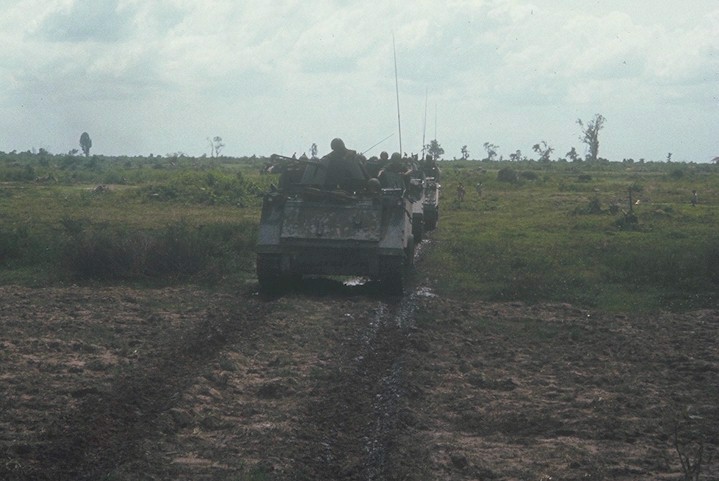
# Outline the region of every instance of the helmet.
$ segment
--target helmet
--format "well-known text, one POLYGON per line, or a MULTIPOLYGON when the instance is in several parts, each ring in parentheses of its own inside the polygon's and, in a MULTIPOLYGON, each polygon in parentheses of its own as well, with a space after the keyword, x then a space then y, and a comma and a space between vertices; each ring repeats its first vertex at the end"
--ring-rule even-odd
POLYGON ((367 187, 370 192, 377 193, 381 191, 381 185, 380 181, 376 178, 370 178, 367 182, 367 187))
POLYGON ((334 151, 342 151, 346 150, 346 148, 344 142, 339 138, 334 138, 331 142, 331 150, 334 151))

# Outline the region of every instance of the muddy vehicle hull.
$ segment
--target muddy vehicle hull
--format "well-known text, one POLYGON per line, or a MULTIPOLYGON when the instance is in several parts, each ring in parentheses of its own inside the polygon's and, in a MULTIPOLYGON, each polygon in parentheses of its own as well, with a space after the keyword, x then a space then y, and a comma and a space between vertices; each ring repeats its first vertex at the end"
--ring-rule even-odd
POLYGON ((414 240, 412 233, 412 203, 403 196, 401 191, 386 189, 374 195, 363 195, 321 191, 316 189, 305 189, 290 193, 281 192, 269 193, 264 197, 257 247, 257 273, 261 291, 275 291, 308 275, 337 276, 365 276, 379 280, 388 292, 402 292, 406 268, 413 260, 414 240))

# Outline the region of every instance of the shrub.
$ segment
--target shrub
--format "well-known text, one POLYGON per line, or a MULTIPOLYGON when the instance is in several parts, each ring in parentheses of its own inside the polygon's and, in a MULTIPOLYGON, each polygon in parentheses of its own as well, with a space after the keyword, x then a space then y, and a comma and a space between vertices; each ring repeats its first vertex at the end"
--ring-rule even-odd
POLYGON ((209 226, 193 227, 184 222, 175 223, 157 231, 133 231, 124 227, 104 225, 90 225, 81 221, 65 221, 67 235, 62 263, 64 268, 80 279, 97 280, 122 280, 152 278, 196 278, 212 282, 228 276, 236 275, 240 271, 252 271, 254 257, 253 250, 257 227, 247 224, 220 224, 209 226))
POLYGON ((0 170, 0 180, 8 182, 19 182, 36 180, 37 175, 35 169, 29 165, 22 166, 12 166, 0 170))
POLYGON ((519 177, 516 171, 510 167, 504 167, 498 171, 497 178, 498 181, 509 182, 513 183, 518 181, 519 177))
POLYGON ((684 175, 684 170, 680 169, 675 169, 671 171, 669 175, 672 179, 676 180, 681 179, 684 175))
POLYGON ((233 175, 216 171, 200 172, 190 171, 192 172, 183 172, 173 176, 166 182, 145 187, 140 191, 149 199, 165 201, 180 201, 184 203, 215 205, 245 205, 249 196, 254 190, 253 185, 245 180, 241 172, 233 175))
POLYGON ((11 260, 19 258, 23 250, 23 246, 27 243, 27 231, 23 229, 20 230, 16 229, 10 230, 4 229, 0 229, 0 265, 4 264, 11 260))

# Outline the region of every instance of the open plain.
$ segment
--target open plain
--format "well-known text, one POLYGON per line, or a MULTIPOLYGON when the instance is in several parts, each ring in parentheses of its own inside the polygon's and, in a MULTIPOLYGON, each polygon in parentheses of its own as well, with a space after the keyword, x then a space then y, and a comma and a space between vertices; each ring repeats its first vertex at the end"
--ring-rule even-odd
POLYGON ((413 480, 683 479, 682 457, 701 465, 702 479, 719 478, 719 459, 710 457, 718 448, 719 310, 629 316, 603 313, 562 304, 536 304, 460 301, 437 296, 417 277, 412 291, 402 298, 381 298, 369 285, 348 285, 328 280, 309 280, 302 288, 273 299, 259 298, 251 286, 235 294, 183 288, 135 289, 126 287, 0 288, 2 347, 0 351, 0 478, 7 480, 413 480))

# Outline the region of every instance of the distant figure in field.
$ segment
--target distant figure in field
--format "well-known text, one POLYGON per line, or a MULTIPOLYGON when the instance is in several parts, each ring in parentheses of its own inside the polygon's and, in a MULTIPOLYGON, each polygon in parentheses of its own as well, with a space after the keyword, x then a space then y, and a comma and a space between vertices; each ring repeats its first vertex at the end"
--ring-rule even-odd
POLYGON ((462 202, 464 199, 466 191, 462 183, 460 182, 457 187, 457 197, 458 201, 462 202))
POLYGON ((692 206, 696 206, 698 203, 698 194, 696 190, 692 190, 692 195, 691 202, 692 206))

